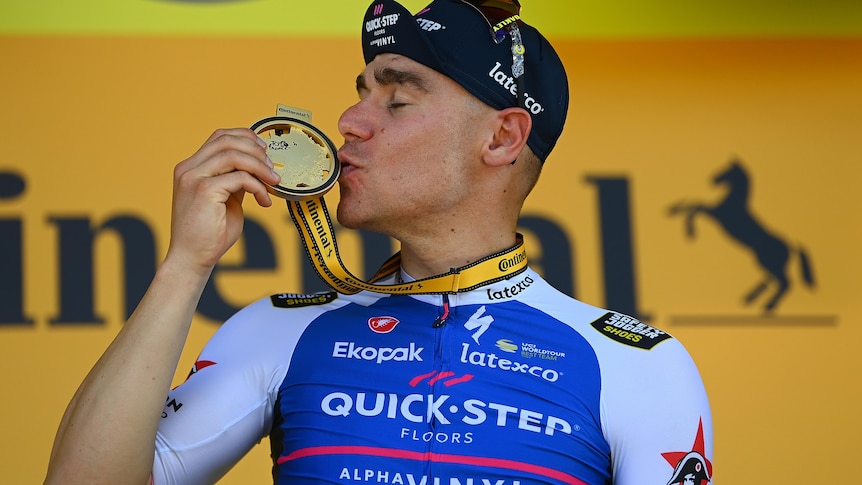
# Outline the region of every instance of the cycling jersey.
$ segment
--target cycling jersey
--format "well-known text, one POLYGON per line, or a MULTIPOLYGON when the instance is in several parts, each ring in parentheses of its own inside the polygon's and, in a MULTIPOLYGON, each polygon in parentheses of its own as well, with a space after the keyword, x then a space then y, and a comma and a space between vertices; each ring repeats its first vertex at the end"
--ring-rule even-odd
POLYGON ((259 440, 269 435, 273 454, 273 480, 279 484, 421 484, 425 485, 606 484, 633 485, 683 483, 705 484, 712 479, 712 429, 709 405, 699 373, 685 348, 668 334, 632 318, 579 302, 555 290, 531 269, 509 279, 456 295, 388 295, 366 292, 350 296, 333 293, 275 295, 252 304, 228 320, 205 347, 188 380, 169 394, 157 437, 154 483, 204 483, 216 481, 259 440))

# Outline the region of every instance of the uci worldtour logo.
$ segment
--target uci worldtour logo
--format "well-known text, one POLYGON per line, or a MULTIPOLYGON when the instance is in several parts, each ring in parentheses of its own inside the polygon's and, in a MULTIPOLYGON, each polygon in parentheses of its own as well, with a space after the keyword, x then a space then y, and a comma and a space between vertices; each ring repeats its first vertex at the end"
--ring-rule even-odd
POLYGON ((515 343, 508 339, 499 339, 495 344, 496 347, 505 352, 510 353, 515 353, 518 351, 518 347, 515 343))

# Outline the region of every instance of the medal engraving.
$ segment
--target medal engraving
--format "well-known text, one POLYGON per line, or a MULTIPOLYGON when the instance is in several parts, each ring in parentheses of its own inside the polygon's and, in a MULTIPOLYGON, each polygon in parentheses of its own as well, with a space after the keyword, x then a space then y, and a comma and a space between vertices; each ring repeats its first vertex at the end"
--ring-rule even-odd
POLYGON ((340 170, 335 147, 329 138, 313 125, 297 118, 278 116, 257 121, 251 128, 267 145, 267 154, 273 162, 275 171, 281 175, 281 182, 275 186, 267 185, 269 193, 290 200, 304 200, 322 196, 332 188, 337 180, 340 170))

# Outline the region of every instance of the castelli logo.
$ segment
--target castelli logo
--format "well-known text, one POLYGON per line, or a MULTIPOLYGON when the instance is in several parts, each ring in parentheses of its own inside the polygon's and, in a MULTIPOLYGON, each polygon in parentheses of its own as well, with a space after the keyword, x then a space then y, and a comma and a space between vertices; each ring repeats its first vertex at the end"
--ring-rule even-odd
POLYGON ((399 319, 389 316, 382 316, 380 317, 373 317, 368 320, 368 324, 370 329, 376 333, 384 334, 392 331, 399 322, 399 319))

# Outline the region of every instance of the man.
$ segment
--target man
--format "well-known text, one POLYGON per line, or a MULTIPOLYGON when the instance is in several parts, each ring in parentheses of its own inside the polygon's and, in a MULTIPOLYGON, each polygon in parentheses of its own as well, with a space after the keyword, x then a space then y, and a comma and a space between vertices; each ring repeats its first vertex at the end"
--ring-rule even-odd
POLYGON ((47 481, 65 483, 214 483, 257 442, 269 435, 273 454, 273 476, 276 483, 569 484, 667 484, 685 455, 704 455, 701 483, 711 479, 711 418, 706 394, 696 368, 681 344, 666 334, 626 316, 584 304, 559 293, 527 267, 516 229, 519 213, 563 127, 568 100, 566 75, 556 53, 535 29, 509 16, 498 22, 494 10, 458 0, 437 0, 414 17, 393 0, 372 3, 363 25, 363 48, 367 65, 356 81, 360 100, 338 120, 342 136, 339 221, 347 227, 379 231, 401 241, 400 265, 380 283, 424 282, 438 275, 454 275, 452 291, 424 295, 364 291, 354 295, 275 296, 252 304, 227 321, 207 345, 187 382, 171 392, 169 386, 199 297, 212 268, 240 234, 242 194, 250 192, 261 206, 271 205, 265 184, 279 183, 263 145, 249 129, 220 130, 176 169, 171 246, 146 296, 72 400, 58 432, 47 481))

